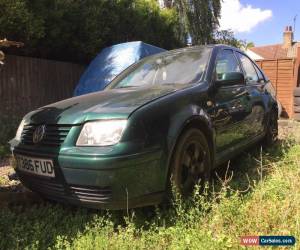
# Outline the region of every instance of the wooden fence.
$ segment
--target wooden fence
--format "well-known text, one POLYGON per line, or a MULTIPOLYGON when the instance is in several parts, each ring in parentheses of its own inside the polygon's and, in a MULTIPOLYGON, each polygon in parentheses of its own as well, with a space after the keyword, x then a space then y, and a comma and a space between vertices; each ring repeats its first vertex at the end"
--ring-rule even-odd
POLYGON ((294 117, 293 116, 293 92, 297 82, 296 73, 298 76, 298 69, 296 69, 296 59, 286 58, 285 59, 265 60, 259 60, 255 62, 260 66, 271 81, 276 91, 277 97, 281 104, 282 104, 284 115, 290 118, 294 117))
POLYGON ((84 66, 75 64, 41 59, 8 55, 6 55, 5 65, 0 66, 0 115, 6 114, 15 116, 19 118, 28 112, 39 107, 64 99, 71 97, 74 89, 84 69, 84 66))

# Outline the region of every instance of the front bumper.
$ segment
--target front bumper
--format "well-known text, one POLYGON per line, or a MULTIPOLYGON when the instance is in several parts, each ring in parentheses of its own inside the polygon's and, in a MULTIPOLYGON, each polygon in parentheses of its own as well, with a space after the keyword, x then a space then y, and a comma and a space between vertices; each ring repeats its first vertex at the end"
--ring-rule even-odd
POLYGON ((17 154, 48 159, 52 159, 54 163, 55 178, 43 177, 22 172, 16 169, 22 183, 27 187, 33 191, 48 199, 66 203, 94 208, 111 209, 122 209, 156 204, 162 201, 165 187, 165 170, 161 165, 162 154, 161 150, 157 149, 137 154, 107 157, 94 154, 80 154, 76 151, 71 154, 65 153, 54 155, 45 154, 45 152, 27 150, 20 147, 13 148, 13 154, 17 154))

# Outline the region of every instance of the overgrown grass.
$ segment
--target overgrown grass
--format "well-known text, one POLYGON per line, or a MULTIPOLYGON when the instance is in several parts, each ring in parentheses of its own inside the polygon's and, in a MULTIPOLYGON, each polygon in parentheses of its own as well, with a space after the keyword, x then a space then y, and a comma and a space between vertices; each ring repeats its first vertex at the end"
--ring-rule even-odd
POLYGON ((12 115, 6 115, 0 114, 0 159, 5 157, 9 155, 10 153, 8 141, 14 137, 19 123, 20 121, 21 120, 12 115))
POLYGON ((251 235, 292 235, 299 239, 300 235, 300 170, 299 166, 300 152, 300 145, 287 141, 283 141, 267 151, 261 152, 259 148, 253 150, 248 154, 244 154, 230 163, 229 167, 218 170, 212 186, 202 194, 195 192, 193 198, 183 203, 177 196, 172 207, 166 208, 151 208, 137 209, 121 212, 95 211, 66 207, 49 203, 27 207, 13 207, 0 210, 0 249, 139 249, 240 249, 240 236, 251 235))
POLYGON ((7 183, 7 181, 4 177, 0 176, 0 187, 2 185, 6 185, 7 183))

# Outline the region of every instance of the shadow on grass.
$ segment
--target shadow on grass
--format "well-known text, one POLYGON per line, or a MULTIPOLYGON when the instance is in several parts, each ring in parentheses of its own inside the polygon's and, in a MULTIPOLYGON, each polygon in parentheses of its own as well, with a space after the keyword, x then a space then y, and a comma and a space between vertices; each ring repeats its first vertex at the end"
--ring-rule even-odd
POLYGON ((54 205, 44 201, 43 203, 9 207, 1 208, 0 213, 0 236, 1 240, 0 245, 0 249, 24 249, 26 248, 31 249, 35 248, 40 249, 46 249, 49 247, 54 245, 58 237, 64 237, 69 240, 76 236, 81 231, 84 229, 86 224, 90 221, 92 217, 88 210, 82 209, 73 209, 59 205, 54 205))
POLYGON ((218 190, 224 181, 228 180, 230 186, 233 190, 246 191, 250 191, 249 186, 255 182, 265 179, 270 172, 271 164, 275 164, 282 159, 282 158, 287 151, 295 142, 288 140, 278 140, 272 147, 265 148, 259 144, 253 146, 248 150, 241 153, 241 154, 234 158, 226 164, 221 165, 221 166, 214 170, 213 175, 212 182, 218 190))
MULTIPOLYGON (((115 231, 119 228, 125 228, 130 220, 137 228, 147 229, 146 222, 156 218, 155 210, 153 207, 149 208, 132 209, 128 211, 111 211, 87 209, 78 207, 65 205, 54 202, 42 200, 38 201, 35 199, 28 201, 28 196, 21 205, 0 206, 0 249, 45 249, 54 247, 62 238, 71 244, 75 238, 96 226, 101 230, 107 225, 111 227, 111 230, 115 231)), ((20 204, 22 193, 16 193, 17 204, 20 204)))

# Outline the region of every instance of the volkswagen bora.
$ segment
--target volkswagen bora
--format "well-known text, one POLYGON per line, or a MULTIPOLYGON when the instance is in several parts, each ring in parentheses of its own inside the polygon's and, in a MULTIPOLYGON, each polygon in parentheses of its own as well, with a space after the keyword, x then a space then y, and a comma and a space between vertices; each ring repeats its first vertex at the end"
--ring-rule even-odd
POLYGON ((156 204, 162 202, 167 195, 172 183, 184 197, 193 190, 195 183, 201 183, 208 178, 212 169, 228 160, 255 143, 263 140, 268 144, 276 140, 278 110, 276 100, 268 89, 272 88, 268 79, 253 61, 239 49, 220 45, 187 48, 166 52, 145 58, 124 71, 103 91, 61 101, 38 109, 26 115, 19 126, 15 138, 10 142, 15 161, 16 172, 24 185, 47 199, 96 208, 118 209, 156 204))

